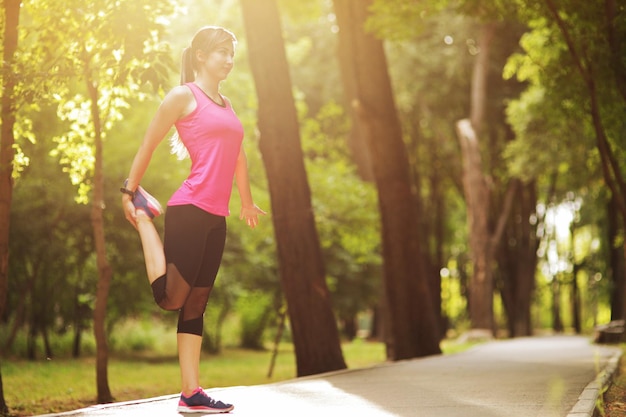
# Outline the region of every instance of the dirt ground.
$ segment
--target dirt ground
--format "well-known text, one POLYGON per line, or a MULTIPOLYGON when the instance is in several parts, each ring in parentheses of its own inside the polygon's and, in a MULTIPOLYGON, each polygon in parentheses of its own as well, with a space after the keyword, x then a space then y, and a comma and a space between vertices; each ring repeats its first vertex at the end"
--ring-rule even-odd
POLYGON ((597 417, 626 417, 626 360, 623 356, 620 360, 618 369, 615 374, 612 381, 604 395, 604 415, 597 409, 595 415, 597 417))

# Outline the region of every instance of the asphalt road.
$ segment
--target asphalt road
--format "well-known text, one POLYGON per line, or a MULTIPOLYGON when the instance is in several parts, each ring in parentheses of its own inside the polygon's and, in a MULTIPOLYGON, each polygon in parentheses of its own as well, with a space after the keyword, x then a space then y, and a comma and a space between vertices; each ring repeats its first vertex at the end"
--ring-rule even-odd
MULTIPOLYGON (((336 372, 265 385, 218 388, 207 390, 210 396, 235 405, 234 411, 228 414, 239 417, 285 416, 294 417, 555 417, 588 417, 592 415, 595 402, 602 387, 616 368, 621 350, 615 347, 591 344, 588 338, 576 336, 548 336, 495 341, 480 345, 459 354, 430 357, 384 364, 369 368, 336 372)), ((70 412, 45 416, 100 417, 163 417, 182 416, 176 410, 178 394, 138 401, 97 406, 70 412)))

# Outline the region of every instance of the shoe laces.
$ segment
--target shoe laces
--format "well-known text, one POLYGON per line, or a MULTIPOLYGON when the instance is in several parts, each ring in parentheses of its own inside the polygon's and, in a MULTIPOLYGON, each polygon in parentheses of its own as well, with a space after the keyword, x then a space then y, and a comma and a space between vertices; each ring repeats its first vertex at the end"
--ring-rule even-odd
POLYGON ((195 393, 199 393, 201 396, 205 397, 208 402, 208 405, 211 407, 218 406, 222 406, 226 405, 224 404, 220 401, 214 399, 207 394, 202 388, 198 388, 195 393))

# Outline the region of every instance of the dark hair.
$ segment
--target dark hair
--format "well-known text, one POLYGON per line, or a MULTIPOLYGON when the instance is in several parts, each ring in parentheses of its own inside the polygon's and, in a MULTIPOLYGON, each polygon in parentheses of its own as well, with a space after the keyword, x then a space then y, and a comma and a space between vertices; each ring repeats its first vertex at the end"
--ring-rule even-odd
POLYGON ((208 54, 217 47, 216 46, 226 41, 231 41, 235 47, 238 42, 234 34, 228 30, 218 26, 205 26, 196 32, 192 40, 190 47, 185 48, 182 58, 181 75, 181 84, 194 81, 196 72, 198 67, 198 63, 196 57, 196 51, 200 50, 208 54))

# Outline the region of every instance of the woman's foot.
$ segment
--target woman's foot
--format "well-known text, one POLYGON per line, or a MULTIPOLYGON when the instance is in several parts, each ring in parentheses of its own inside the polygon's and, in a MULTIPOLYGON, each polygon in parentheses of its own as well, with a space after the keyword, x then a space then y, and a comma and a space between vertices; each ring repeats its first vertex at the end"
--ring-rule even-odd
POLYGON ((208 396, 201 387, 198 387, 191 396, 187 397, 183 394, 181 394, 177 410, 178 412, 187 413, 191 413, 195 412, 209 414, 227 413, 233 410, 234 406, 230 404, 226 404, 220 401, 215 400, 208 396))
POLYGON ((132 200, 133 204, 137 210, 141 210, 144 212, 152 219, 162 214, 163 210, 158 200, 151 195, 140 186, 138 186, 135 192, 132 200))

